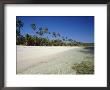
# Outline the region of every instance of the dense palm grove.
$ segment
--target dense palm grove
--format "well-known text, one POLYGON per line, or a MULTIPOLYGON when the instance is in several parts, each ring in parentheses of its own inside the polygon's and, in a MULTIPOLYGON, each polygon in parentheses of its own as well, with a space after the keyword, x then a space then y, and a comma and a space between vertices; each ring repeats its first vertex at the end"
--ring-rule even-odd
POLYGON ((24 23, 23 22, 21 19, 16 19, 16 44, 19 45, 34 46, 93 46, 93 43, 85 43, 79 42, 75 40, 71 39, 67 37, 65 37, 59 34, 61 33, 57 32, 49 32, 49 31, 47 27, 41 27, 37 28, 39 27, 34 23, 33 22, 30 26, 35 33, 34 35, 27 34, 23 36, 21 33, 21 30, 23 30, 24 23), (50 37, 52 38, 49 38, 50 37))

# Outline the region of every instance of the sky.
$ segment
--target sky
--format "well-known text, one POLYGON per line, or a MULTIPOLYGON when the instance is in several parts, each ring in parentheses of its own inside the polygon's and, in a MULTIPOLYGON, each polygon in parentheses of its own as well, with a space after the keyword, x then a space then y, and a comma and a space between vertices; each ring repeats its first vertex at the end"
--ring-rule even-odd
POLYGON ((51 32, 58 32, 62 35, 60 36, 68 37, 68 38, 82 42, 84 42, 93 43, 94 41, 94 16, 17 16, 16 19, 18 18, 22 20, 24 24, 24 25, 21 31, 21 34, 24 35, 28 33, 28 34, 35 35, 35 32, 32 30, 31 25, 33 23, 35 23, 37 27, 37 29, 41 27, 47 27, 50 33, 51 32))

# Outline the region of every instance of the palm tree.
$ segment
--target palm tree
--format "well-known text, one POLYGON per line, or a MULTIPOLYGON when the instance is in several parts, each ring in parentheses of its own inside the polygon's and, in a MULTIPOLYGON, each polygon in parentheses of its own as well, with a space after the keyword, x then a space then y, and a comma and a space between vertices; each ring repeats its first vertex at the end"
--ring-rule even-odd
POLYGON ((48 34, 51 34, 51 32, 48 32, 48 34))
POLYGON ((61 36, 60 33, 57 33, 57 36, 60 37, 61 36))
POLYGON ((46 26, 44 29, 44 33, 48 33, 48 28, 46 26))
POLYGON ((46 27, 42 28, 43 34, 44 36, 44 34, 48 34, 48 29, 49 28, 46 27))
POLYGON ((58 38, 57 39, 59 40, 61 35, 60 34, 58 31, 57 36, 58 38))
POLYGON ((29 45, 30 46, 31 45, 32 47, 35 43, 35 38, 32 36, 28 34, 26 34, 25 37, 25 45, 29 45))
POLYGON ((65 41, 65 37, 63 35, 62 37, 62 41, 65 41))
POLYGON ((43 29, 44 28, 40 27, 38 32, 37 32, 42 38, 43 34, 44 34, 43 29))
POLYGON ((26 34, 25 37, 25 45, 28 45, 29 39, 29 34, 26 34))
POLYGON ((35 31, 37 29, 36 24, 32 23, 34 24, 31 24, 32 29, 35 31))
POLYGON ((16 22, 16 26, 17 34, 21 34, 20 33, 21 28, 25 25, 24 24, 22 21, 23 20, 17 19, 16 22))
POLYGON ((53 37, 56 38, 57 37, 57 33, 56 32, 52 32, 53 37))
POLYGON ((24 25, 23 21, 21 19, 17 19, 16 22, 16 38, 17 44, 20 44, 20 39, 21 41, 20 37, 22 37, 22 36, 20 31, 24 25))
MULTIPOLYGON (((34 31, 35 31, 35 35, 36 33, 35 29, 36 31, 37 27, 35 23, 33 23, 32 22, 31 27, 33 30, 34 31)), ((33 37, 34 39, 34 45, 36 45, 36 41, 37 43, 35 36, 33 37)))
POLYGON ((75 40, 73 41, 75 46, 77 45, 77 41, 75 40))

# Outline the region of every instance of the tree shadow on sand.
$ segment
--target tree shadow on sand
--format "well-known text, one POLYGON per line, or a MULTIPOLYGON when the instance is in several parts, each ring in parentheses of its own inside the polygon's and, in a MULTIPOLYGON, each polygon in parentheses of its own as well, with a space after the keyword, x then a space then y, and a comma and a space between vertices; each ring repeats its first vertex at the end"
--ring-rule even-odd
POLYGON ((94 47, 84 47, 84 49, 82 50, 79 51, 86 54, 94 54, 94 47))

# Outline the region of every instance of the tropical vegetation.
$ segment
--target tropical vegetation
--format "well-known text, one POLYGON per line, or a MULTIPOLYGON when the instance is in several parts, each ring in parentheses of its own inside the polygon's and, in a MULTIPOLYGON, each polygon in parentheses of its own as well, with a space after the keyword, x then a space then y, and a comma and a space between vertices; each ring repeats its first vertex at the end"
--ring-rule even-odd
POLYGON ((16 19, 16 44, 19 45, 34 46, 92 46, 95 44, 93 43, 86 43, 77 41, 72 39, 65 36, 63 36, 58 32, 49 32, 49 31, 48 27, 39 27, 34 23, 33 22, 30 26, 34 32, 34 35, 31 35, 27 33, 28 34, 23 35, 21 34, 21 30, 23 30, 23 26, 24 26, 23 20, 19 19, 16 19), (52 38, 49 38, 50 37, 52 38))
POLYGON ((92 61, 88 60, 86 61, 82 61, 81 63, 77 63, 72 66, 72 69, 76 70, 76 74, 94 74, 94 63, 92 59, 92 61))

